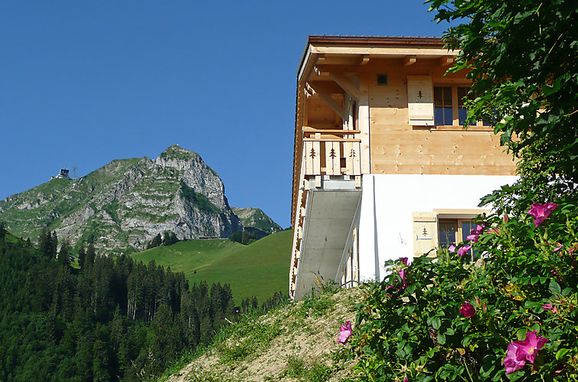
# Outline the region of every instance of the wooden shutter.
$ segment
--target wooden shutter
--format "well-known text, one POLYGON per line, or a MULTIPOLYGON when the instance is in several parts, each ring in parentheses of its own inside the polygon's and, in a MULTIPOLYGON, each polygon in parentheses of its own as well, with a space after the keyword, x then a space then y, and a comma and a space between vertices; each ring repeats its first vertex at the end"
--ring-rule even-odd
POLYGON ((433 88, 431 76, 408 76, 407 84, 408 86, 408 104, 409 124, 413 126, 434 126, 434 111, 433 88))

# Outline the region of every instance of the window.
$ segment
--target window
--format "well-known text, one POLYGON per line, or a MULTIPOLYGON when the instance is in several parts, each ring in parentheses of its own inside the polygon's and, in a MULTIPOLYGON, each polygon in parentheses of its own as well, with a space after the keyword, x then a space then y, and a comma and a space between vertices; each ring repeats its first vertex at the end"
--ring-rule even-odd
POLYGON ((438 247, 443 248, 448 248, 452 244, 456 244, 459 242, 467 241, 467 237, 470 233, 472 229, 476 228, 476 224, 470 219, 440 219, 438 223, 438 247))
POLYGON ((434 121, 435 125, 453 125, 452 95, 452 87, 434 87, 434 121))
POLYGON ((467 115, 467 111, 464 105, 465 99, 471 96, 469 93, 469 87, 457 86, 434 86, 434 122, 436 126, 462 126, 465 122, 467 115))

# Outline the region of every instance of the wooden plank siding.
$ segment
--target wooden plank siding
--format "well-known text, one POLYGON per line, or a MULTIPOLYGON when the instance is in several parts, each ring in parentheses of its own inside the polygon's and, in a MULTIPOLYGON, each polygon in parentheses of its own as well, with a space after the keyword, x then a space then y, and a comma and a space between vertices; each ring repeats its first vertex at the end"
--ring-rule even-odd
POLYGON ((515 164, 511 157, 499 143, 499 138, 488 128, 474 128, 466 130, 456 126, 452 128, 412 126, 409 123, 407 91, 407 75, 431 75, 433 84, 468 85, 463 76, 444 76, 442 68, 438 66, 438 61, 424 61, 420 66, 405 67, 401 64, 367 68, 373 71, 363 77, 369 81, 371 163, 371 174, 433 174, 456 175, 515 175, 515 164), (388 74, 388 85, 379 85, 373 80, 379 72, 388 74))

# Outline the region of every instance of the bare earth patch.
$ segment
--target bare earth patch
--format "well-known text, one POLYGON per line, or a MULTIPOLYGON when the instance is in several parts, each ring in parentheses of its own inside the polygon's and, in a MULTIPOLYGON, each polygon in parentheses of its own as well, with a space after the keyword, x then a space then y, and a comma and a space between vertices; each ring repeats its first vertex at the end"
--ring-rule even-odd
POLYGON ((286 306, 275 310, 251 322, 239 324, 232 328, 231 333, 226 339, 214 344, 205 352, 177 373, 168 378, 168 382, 213 381, 245 381, 249 382, 274 381, 344 381, 353 379, 352 367, 354 361, 344 361, 345 357, 344 345, 340 345, 336 341, 340 325, 347 320, 353 321, 355 304, 361 296, 360 289, 341 290, 334 294, 324 294, 315 298, 286 306))

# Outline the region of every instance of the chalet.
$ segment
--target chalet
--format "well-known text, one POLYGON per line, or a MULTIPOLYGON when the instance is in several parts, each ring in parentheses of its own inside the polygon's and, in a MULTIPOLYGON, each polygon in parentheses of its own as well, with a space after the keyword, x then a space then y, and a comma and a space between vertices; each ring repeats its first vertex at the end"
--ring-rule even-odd
POLYGON ((294 233, 289 285, 290 297, 298 300, 311 291, 319 281, 334 281, 345 286, 384 278, 384 260, 420 255, 462 240, 470 231, 473 217, 483 212, 478 206, 480 197, 515 180, 515 163, 502 147, 486 122, 480 121, 466 129, 462 128, 466 115, 463 99, 468 96, 469 82, 464 73, 445 74, 458 53, 444 49, 440 38, 388 37, 347 37, 311 36, 298 71, 292 193, 292 218, 294 233))

